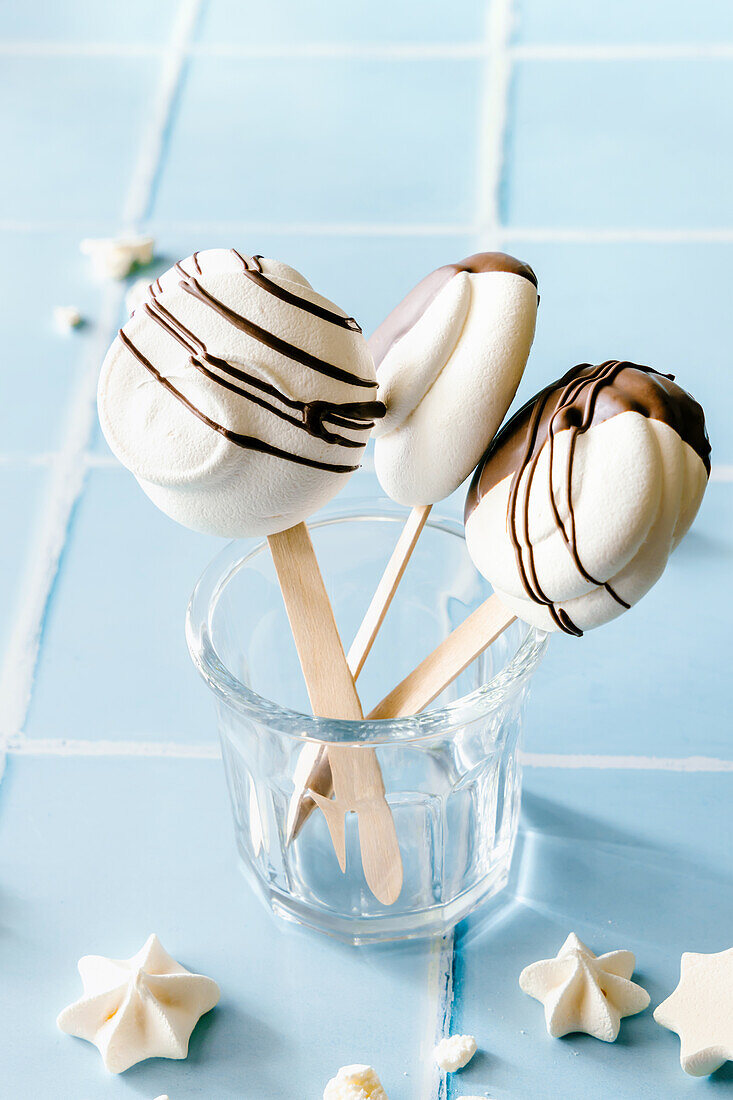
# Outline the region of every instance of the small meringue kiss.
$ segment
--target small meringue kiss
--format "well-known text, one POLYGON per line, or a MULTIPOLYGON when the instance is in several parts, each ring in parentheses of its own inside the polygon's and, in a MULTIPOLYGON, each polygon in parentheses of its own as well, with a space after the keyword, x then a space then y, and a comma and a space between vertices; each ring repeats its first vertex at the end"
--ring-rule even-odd
POLYGON ((219 986, 211 979, 188 971, 166 953, 156 935, 151 935, 138 953, 128 960, 109 959, 101 956, 85 956, 78 963, 84 989, 83 997, 63 1010, 57 1020, 58 1027, 66 1033, 93 1043, 99 1050, 106 1069, 112 1073, 121 1073, 142 1060, 154 1057, 182 1059, 187 1056, 190 1036, 200 1017, 216 1005, 220 996, 219 986))

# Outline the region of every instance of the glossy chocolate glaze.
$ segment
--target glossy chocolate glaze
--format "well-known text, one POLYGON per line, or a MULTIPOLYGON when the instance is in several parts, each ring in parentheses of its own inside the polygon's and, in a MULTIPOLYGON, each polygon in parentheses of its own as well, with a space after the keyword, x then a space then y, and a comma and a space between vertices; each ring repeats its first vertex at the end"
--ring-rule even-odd
MULTIPOLYGON (((160 280, 149 287, 149 297, 142 307, 146 316, 189 352, 189 364, 210 380, 324 442, 345 447, 363 447, 365 441, 352 439, 326 428, 326 422, 355 431, 368 431, 373 427, 374 419, 385 415, 384 403, 376 401, 353 402, 301 401, 292 398, 274 385, 208 352, 204 342, 159 302, 160 280)), ((267 332, 210 295, 178 262, 174 267, 182 277, 178 285, 218 313, 239 329, 282 354, 321 373, 348 383, 373 388, 377 383, 362 380, 357 376, 325 362, 267 332)), ((215 422, 201 411, 166 378, 134 344, 128 335, 120 330, 119 337, 141 365, 170 393, 203 422, 237 446, 266 453, 303 465, 339 473, 354 472, 358 467, 310 459, 274 446, 256 438, 236 433, 215 422)), ((247 260, 233 249, 249 276, 261 276, 254 280, 270 293, 318 317, 354 331, 361 331, 354 321, 306 301, 280 287, 264 275, 257 256, 247 260)), ((196 273, 203 274, 197 252, 192 257, 196 273)))
POLYGON ((537 287, 537 278, 531 267, 509 255, 499 252, 477 253, 461 261, 438 268, 416 285, 374 332, 368 342, 375 364, 378 367, 392 347, 414 326, 443 288, 454 276, 462 272, 473 274, 496 272, 506 272, 523 277, 537 287))
POLYGON ((621 361, 608 361, 597 366, 582 364, 571 369, 564 377, 544 389, 515 414, 493 440, 477 468, 468 493, 465 512, 466 521, 485 494, 506 478, 512 476, 507 511, 507 528, 514 550, 521 582, 529 599, 547 607, 558 628, 580 637, 582 633, 562 608, 556 607, 543 591, 536 573, 533 548, 528 539, 530 491, 542 447, 549 444, 550 498, 554 520, 581 577, 602 588, 623 607, 629 607, 607 582, 593 577, 584 567, 577 537, 571 492, 574 455, 578 436, 613 416, 632 411, 667 424, 698 454, 709 475, 710 469, 710 446, 705 427, 703 410, 688 393, 675 384, 673 376, 660 374, 653 369, 621 361), (561 517, 552 482, 555 436, 564 429, 571 432, 561 497, 568 505, 567 523, 561 517), (526 471, 526 483, 522 509, 519 515, 519 488, 526 471))

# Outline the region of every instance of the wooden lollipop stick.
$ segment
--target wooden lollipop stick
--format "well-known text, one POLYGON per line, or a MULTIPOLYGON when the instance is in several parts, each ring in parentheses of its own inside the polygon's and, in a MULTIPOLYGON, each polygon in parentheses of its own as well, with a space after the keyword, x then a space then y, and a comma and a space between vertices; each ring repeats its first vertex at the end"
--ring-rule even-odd
MULTIPOLYGON (((281 533, 269 536, 268 540, 314 715, 328 718, 361 719, 363 714, 352 676, 349 670, 329 600, 306 525, 302 523, 281 533)), ((334 746, 330 747, 335 798, 324 811, 341 868, 345 870, 345 814, 350 811, 359 814, 359 836, 365 877, 375 896, 385 904, 392 904, 398 898, 402 884, 402 866, 393 819, 385 798, 384 787, 375 751, 367 746, 334 746)), ((314 747, 305 746, 311 754, 314 747)))
MULTIPOLYGON (((347 661, 354 679, 358 678, 395 594, 421 532, 427 520, 432 505, 412 508, 359 629, 350 648, 347 661)), ((334 789, 327 749, 306 745, 299 760, 295 795, 291 801, 288 814, 287 837, 289 843, 295 838, 315 807, 315 803, 306 792, 314 792, 330 799, 334 789)))
POLYGON ((430 513, 432 505, 413 507, 406 521, 400 536, 349 651, 347 660, 355 681, 359 675, 379 631, 399 585, 416 544, 430 513))
POLYGON ((492 595, 442 642, 439 646, 375 707, 368 716, 370 720, 402 717, 418 713, 434 699, 515 620, 515 616, 506 609, 496 595, 492 595))

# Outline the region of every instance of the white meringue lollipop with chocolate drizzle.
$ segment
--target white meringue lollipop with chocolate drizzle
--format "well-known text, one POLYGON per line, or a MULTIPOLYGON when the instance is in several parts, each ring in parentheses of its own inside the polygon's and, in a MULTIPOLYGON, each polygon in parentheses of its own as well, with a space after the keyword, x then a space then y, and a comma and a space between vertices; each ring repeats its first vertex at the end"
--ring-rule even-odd
POLYGON ((495 593, 375 708, 370 717, 393 717, 421 710, 517 617, 546 631, 562 631, 577 636, 616 617, 639 601, 663 574, 669 555, 690 527, 704 495, 710 471, 710 450, 702 407, 668 375, 627 362, 611 360, 596 366, 578 365, 527 403, 495 437, 477 468, 466 502, 466 542, 475 565, 493 585, 495 593))
MULTIPOLYGON (((296 270, 276 261, 218 249, 194 253, 156 280, 119 333, 103 362, 97 403, 103 431, 115 455, 133 472, 144 491, 163 512, 190 528, 227 537, 268 536, 313 709, 319 716, 358 719, 363 716, 304 520, 333 497, 357 468, 372 426, 385 409, 377 400, 374 367, 358 323, 316 292, 296 270)), ((348 773, 345 813, 364 791, 382 793, 380 806, 359 827, 372 833, 362 847, 366 878, 377 897, 389 904, 398 896, 402 877, 399 849, 374 752, 344 752, 341 774, 348 773)))

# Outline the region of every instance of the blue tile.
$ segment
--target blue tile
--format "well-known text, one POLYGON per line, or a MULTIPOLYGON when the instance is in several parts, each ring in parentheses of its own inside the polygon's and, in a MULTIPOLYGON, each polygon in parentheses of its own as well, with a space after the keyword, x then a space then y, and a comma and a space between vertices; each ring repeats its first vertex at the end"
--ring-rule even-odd
MULTIPOLYGON (((623 1100, 674 1100, 689 1095, 691 1083, 679 1068, 679 1040, 653 1022, 652 1009, 676 987, 682 951, 716 952, 730 946, 729 914, 733 905, 733 884, 729 856, 733 779, 731 775, 688 775, 610 771, 582 772, 535 770, 527 772, 514 897, 493 924, 477 919, 465 926, 457 946, 453 1029, 476 1034, 485 1053, 456 1078, 448 1094, 452 1099, 474 1091, 501 1098, 534 1095, 541 1080, 542 1096, 578 1100, 602 1094, 623 1100), (571 930, 598 953, 621 948, 636 952, 636 979, 649 991, 653 1004, 642 1014, 622 1021, 619 1039, 612 1045, 579 1034, 553 1041, 546 1033, 541 1005, 518 990, 518 977, 524 965, 556 954, 571 930)), ((694 1086, 706 1096, 728 1094, 731 1078, 728 1069, 694 1086)))
POLYGON ((727 681, 721 675, 720 655, 727 650, 730 627, 730 564, 733 551, 733 484, 711 483, 694 526, 672 556, 663 577, 639 604, 612 622, 577 639, 556 635, 535 680, 527 714, 527 748, 539 752, 651 755, 665 757, 700 755, 731 757, 730 723, 727 712, 727 681))
POLYGON ((4 219, 49 221, 119 219, 125 192, 131 178, 159 68, 156 58, 16 58, 11 56, 3 59, 1 84, 3 100, 14 105, 0 117, 0 145, 6 152, 5 168, 0 179, 0 207, 4 219))
POLYGON ((87 364, 99 314, 101 290, 90 278, 88 260, 79 254, 79 233, 4 232, 0 234, 0 248, 3 258, 0 286, 4 304, 3 329, 2 400, 0 404, 0 434, 3 455, 42 453, 58 449, 63 438, 69 404, 81 371, 87 364), (81 328, 61 334, 54 328, 53 309, 59 305, 75 305, 87 321, 81 328))
POLYGON ((508 223, 535 226, 712 227, 730 224, 730 205, 725 182, 733 170, 733 148, 723 137, 729 130, 728 104, 733 94, 733 67, 729 62, 709 59, 648 62, 524 62, 517 64, 511 99, 511 130, 507 144, 504 208, 508 223))
POLYGON ((340 1065, 360 1060, 376 1064, 391 1095, 420 1100, 421 1040, 428 1018, 426 998, 429 952, 426 946, 358 952, 288 928, 269 915, 237 874, 223 773, 218 761, 43 759, 13 759, 0 796, 0 870, 3 904, 1 1024, 6 1041, 3 1059, 3 1084, 8 1096, 26 1096, 31 1073, 34 1092, 60 1100, 149 1099, 165 1091, 177 1100, 206 1096, 207 1100, 283 1100, 317 1096, 340 1065), (219 1006, 197 1026, 186 1061, 151 1060, 113 1078, 105 1072, 93 1046, 60 1033, 53 1024, 58 1011, 81 994, 76 959, 89 952, 128 958, 153 930, 182 964, 214 978, 223 990, 219 1006))
POLYGON ((380 61, 356 59, 253 61, 199 57, 192 61, 153 213, 159 218, 262 222, 465 222, 474 216, 474 149, 480 64, 470 61, 380 61))
POLYGON ((297 0, 273 0, 261 5, 244 5, 238 0, 210 0, 205 13, 201 38, 204 43, 277 46, 308 43, 359 42, 369 43, 384 42, 435 43, 473 41, 482 37, 484 6, 479 0, 466 0, 458 6, 448 7, 440 0, 422 0, 418 9, 412 4, 396 5, 386 0, 352 0, 347 4, 332 0, 314 5, 305 5, 297 0))
POLYGON ((550 5, 544 0, 517 0, 516 42, 535 45, 584 43, 605 45, 623 43, 639 44, 719 42, 733 39, 733 10, 726 0, 702 0, 694 4, 679 0, 645 0, 644 4, 635 0, 607 0, 602 4, 592 4, 584 0, 554 0, 550 5))
POLYGON ((535 343, 517 400, 522 402, 553 378, 559 377, 576 362, 599 362, 615 357, 646 364, 676 375, 680 384, 691 392, 705 408, 715 463, 733 463, 733 441, 728 410, 733 406, 733 374, 729 368, 729 313, 731 248, 729 244, 541 244, 510 241, 505 246, 532 264, 538 274, 541 296, 535 343))
POLYGON ((158 43, 167 38, 179 4, 178 0, 157 0, 154 5, 145 0, 126 0, 125 5, 101 4, 96 0, 76 0, 60 4, 52 0, 43 0, 39 3, 29 4, 19 0, 5 0, 0 9, 0 41, 45 42, 109 42, 118 45, 134 42, 158 43))
POLYGON ((18 594, 28 560, 32 552, 33 536, 44 505, 44 491, 47 481, 47 471, 41 467, 30 468, 15 464, 0 465, 0 512, 3 517, 3 529, 6 535, 0 541, 0 658, 9 639, 18 605, 18 594))
POLYGON ((170 521, 149 502, 127 470, 116 467, 91 471, 86 489, 76 513, 47 619, 28 724, 30 736, 104 739, 109 738, 211 742, 215 737, 214 708, 189 659, 184 638, 184 618, 190 592, 209 559, 223 546, 221 540, 196 535, 170 521))

